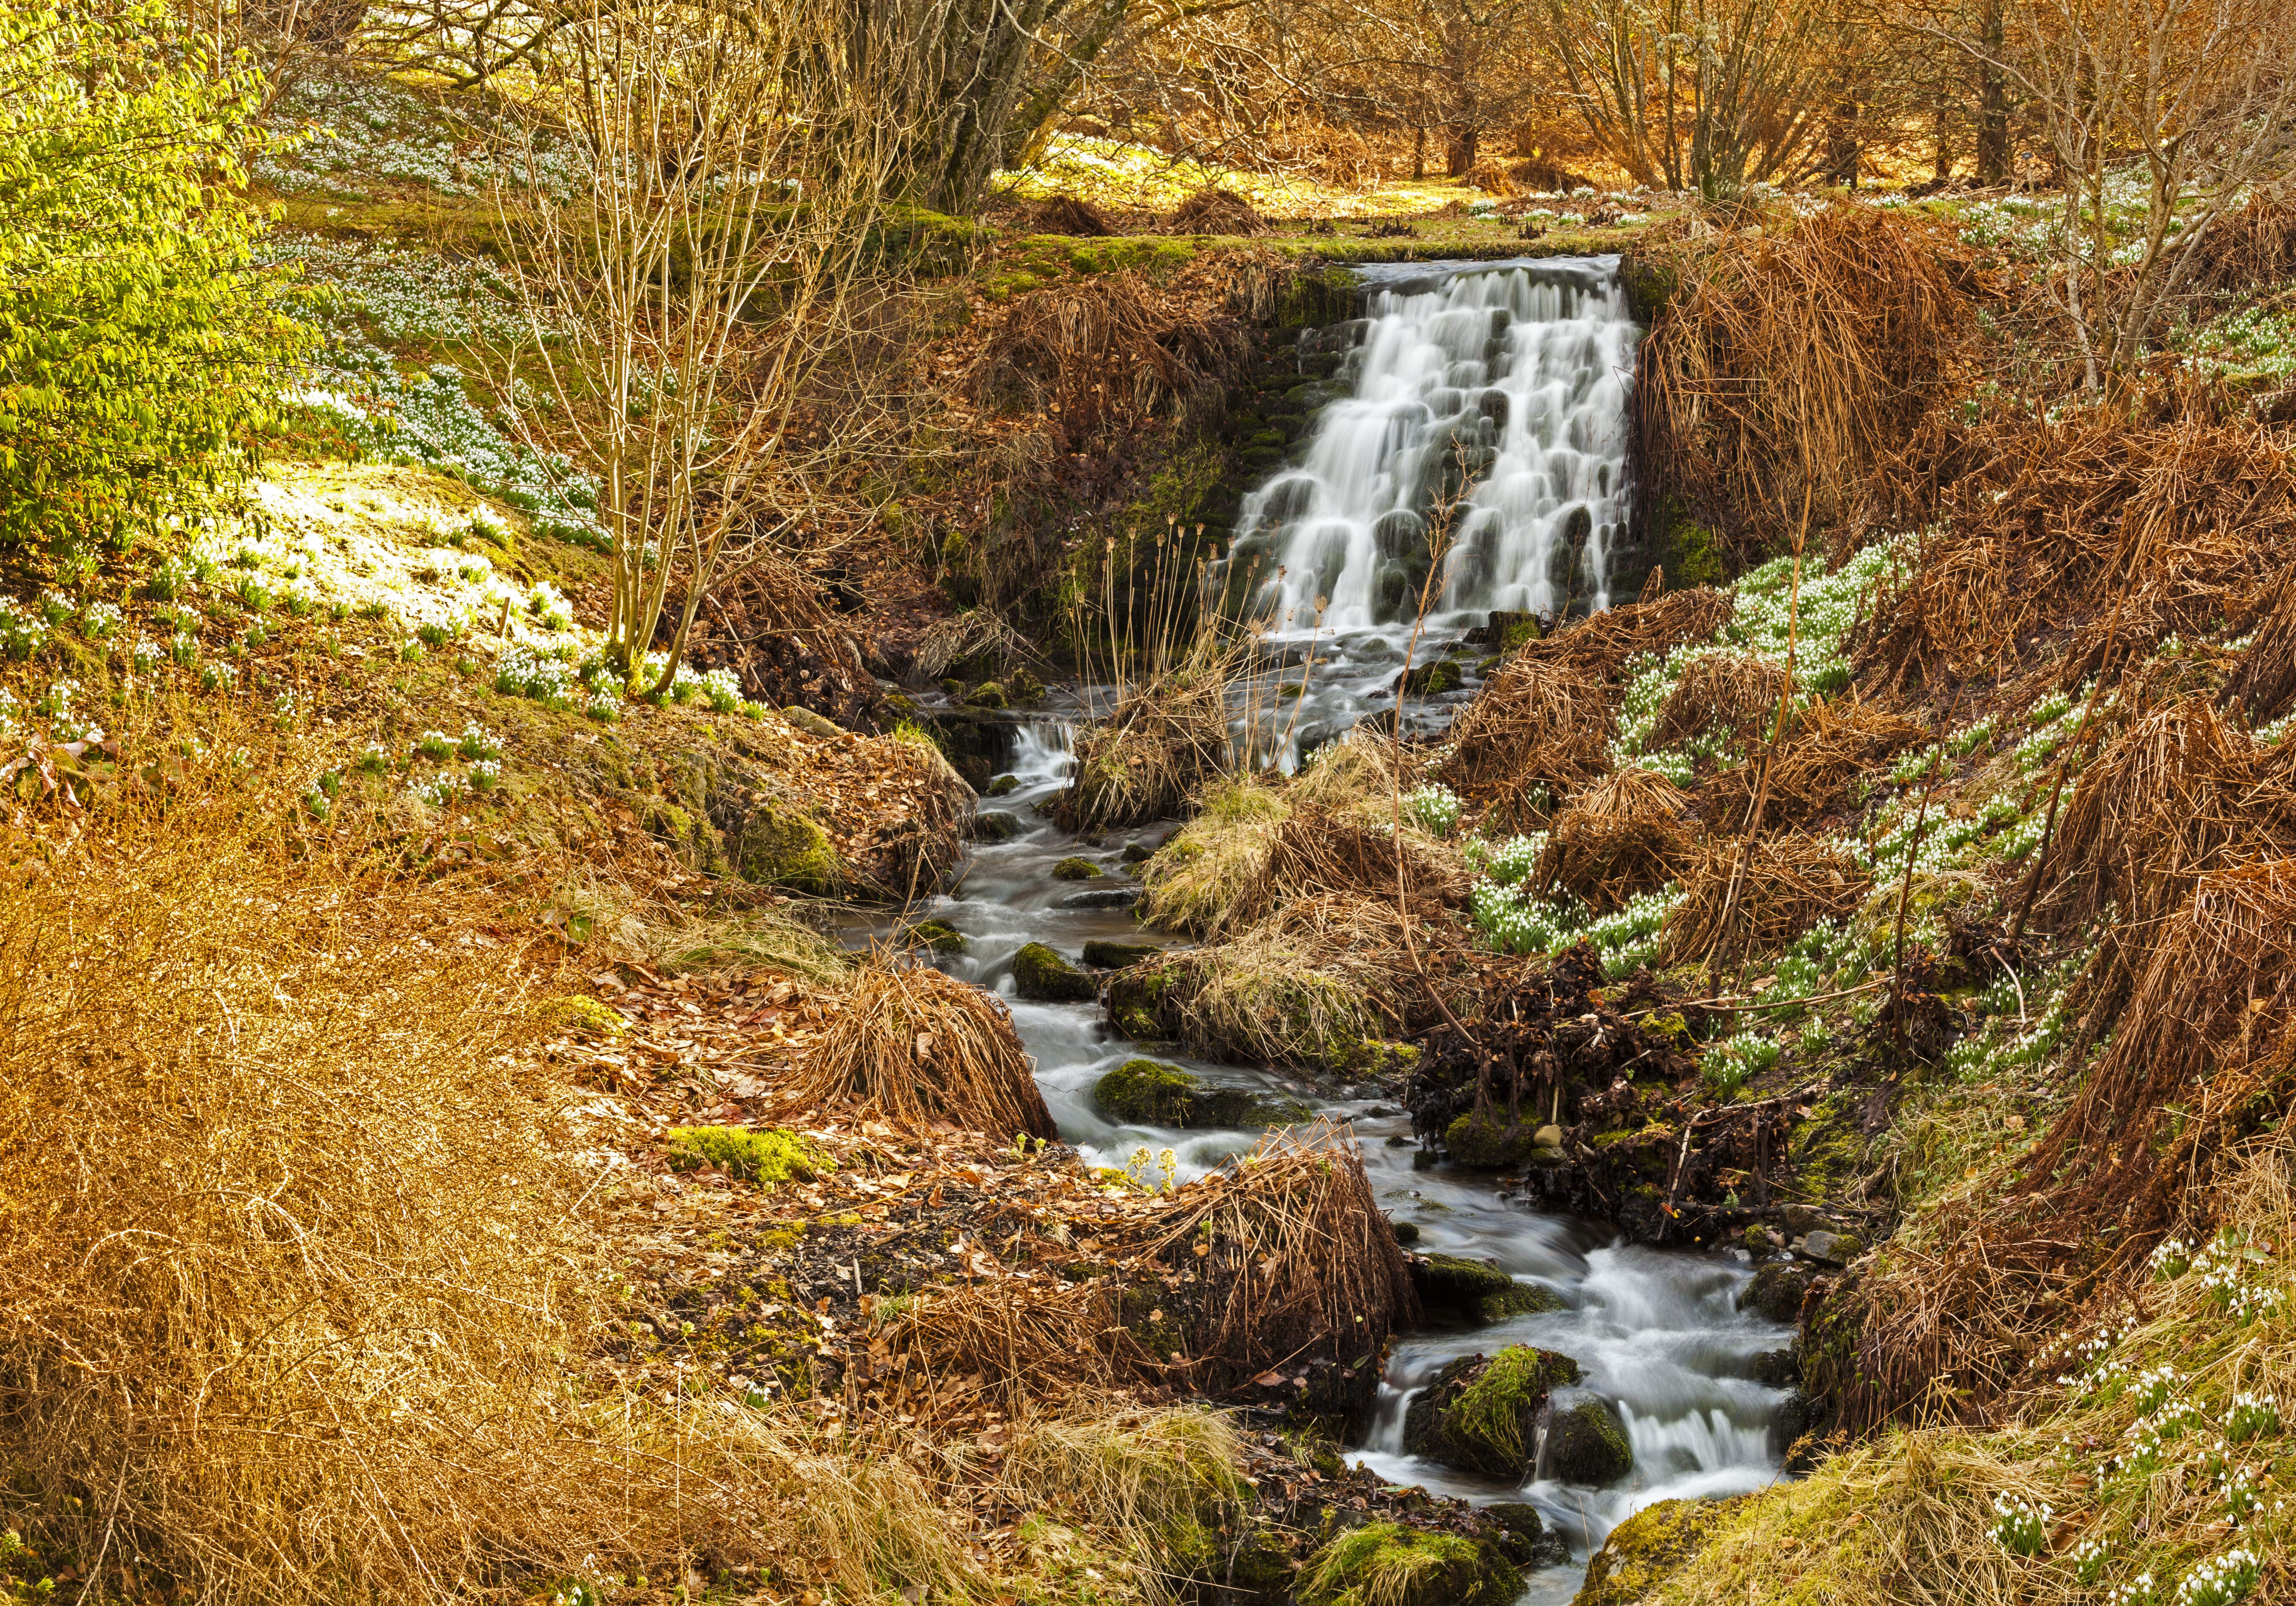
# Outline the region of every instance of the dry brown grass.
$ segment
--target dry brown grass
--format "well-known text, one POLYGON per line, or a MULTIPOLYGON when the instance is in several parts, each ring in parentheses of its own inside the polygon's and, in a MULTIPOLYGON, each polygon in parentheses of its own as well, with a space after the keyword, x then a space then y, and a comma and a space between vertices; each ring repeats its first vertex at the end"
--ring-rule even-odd
POLYGON ((151 768, 158 791, 127 791, 0 884, 0 1454, 15 1477, 9 1521, 111 1598, 282 1603, 348 1597, 436 1602, 528 1598, 565 1578, 609 1571, 676 1577, 704 1551, 733 1562, 783 1558, 856 1593, 876 1588, 889 1568, 939 1589, 979 1583, 922 1481, 901 1462, 819 1453, 791 1419, 709 1411, 571 1386, 593 1344, 605 1251, 578 1214, 589 1179, 572 1164, 516 947, 502 939, 497 891, 447 880, 403 886, 376 876, 365 836, 312 834, 298 799, 307 753, 253 747, 249 771, 151 768))
POLYGON ((1054 816, 1063 829, 1078 832, 1145 824, 1179 813, 1228 769, 1232 758, 1227 688, 1241 660, 1242 651, 1203 634, 1176 661, 1128 688, 1107 719, 1085 727, 1076 735, 1077 778, 1054 801, 1054 816))
POLYGON ((2283 184, 2277 192, 2259 191, 2239 210, 2218 218, 2211 228, 2205 257, 2193 282, 2196 290, 2224 291, 2280 283, 2296 276, 2296 200, 2283 184))
POLYGON ((1608 742, 1615 729, 1615 714, 1603 680, 1585 668, 1518 653, 1456 719, 1451 734, 1454 752, 1440 772, 1465 802, 1496 822, 1515 825, 1544 817, 1554 800, 1610 767, 1608 742))
POLYGON ((1709 641, 1730 618, 1735 603, 1729 594, 1702 586, 1662 593, 1654 598, 1611 608, 1522 646, 1513 656, 1513 662, 1566 664, 1605 680, 1616 678, 1630 660, 1646 654, 1662 654, 1681 643, 1709 641))
POLYGON ((1266 233, 1270 225, 1244 196, 1213 185, 1198 192, 1184 200, 1173 213, 1168 226, 1169 232, 1233 236, 1252 236, 1266 233))
POLYGON ((1874 883, 1848 854, 1821 835, 1796 832, 1762 838, 1750 847, 1741 839, 1722 839, 1707 844, 1683 879, 1684 901, 1669 915, 1664 930, 1672 961, 1695 963, 1726 941, 1733 951, 1767 952, 1786 946, 1823 919, 1843 920, 1857 910, 1874 883))
POLYGON ((1677 879, 1693 862, 1694 815, 1688 797, 1662 776, 1646 769, 1632 768, 1617 772, 1578 793, 1555 816, 1548 843, 1530 879, 1543 890, 1562 887, 1577 894, 1600 911, 1623 906, 1633 896, 1677 879))
POLYGON ((1927 736, 1924 726, 1871 704, 1854 701, 1817 701, 1795 712, 1784 739, 1757 760, 1718 774, 1709 786, 1710 807, 1721 830, 1746 831, 1767 767, 1767 798, 1760 823, 1764 828, 1811 823, 1843 805, 1850 784, 1874 765, 1927 736))
POLYGON ((2237 701, 2247 722, 2254 726, 2276 719, 2296 702, 2296 564, 2291 564, 2265 589, 2240 625, 2253 636, 2219 693, 2218 705, 2228 708, 2237 701))
POLYGON ((2204 640, 2223 615, 2241 613, 2277 574, 2282 554, 2296 541, 2296 490, 2284 443, 2254 425, 2187 420, 2165 428, 2133 429, 2120 417, 2087 414, 2059 427, 2014 421, 1972 430, 1936 426, 1875 482, 1890 491, 1877 516, 1904 527, 1936 526, 1923 538, 1912 574, 1882 594, 1853 638, 1862 683, 1884 694, 1906 686, 1998 674, 2038 635, 2072 632, 2057 681, 2069 691, 2098 672, 2110 679, 2146 659, 2169 635, 2204 640))
POLYGON ((992 995, 939 971, 882 956, 865 967, 793 1077, 786 1097, 797 1106, 871 1114, 913 1131, 940 1122, 1006 1141, 1021 1134, 1049 1140, 1058 1135, 1004 1004, 992 995))
POLYGON ((1660 711, 1646 744, 1652 751, 1679 744, 1715 731, 1725 733, 1741 746, 1771 733, 1787 683, 1783 667, 1755 654, 1717 651, 1691 658, 1660 711))
POLYGON ((1100 1226, 1098 1256, 1110 1274, 1075 1283, 1037 1273, 926 1290, 898 1318, 890 1340, 926 1381, 910 1402, 921 1414, 956 1407, 988 1395, 1022 1414, 1082 1390, 1129 1383, 1180 1383, 1216 1395, 1300 1358, 1374 1356, 1419 1314, 1406 1265, 1343 1127, 1273 1134, 1231 1168, 1151 1199, 1137 1200, 1100 1226), (1152 1352, 1132 1328, 1146 1313, 1127 1310, 1126 1298, 1160 1286, 1158 1331, 1184 1333, 1184 1349, 1152 1352), (1176 1271, 1194 1275, 1186 1293, 1168 1281, 1176 1271))
POLYGON ((1679 284, 1640 351, 1635 390, 1641 463, 1681 497, 1695 517, 1745 554, 1775 551, 1804 515, 1819 529, 1846 521, 1870 467, 1901 447, 1936 399, 1956 384, 1972 310, 1953 283, 1947 263, 1957 249, 1949 224, 1844 205, 1758 239, 1734 233, 1662 247, 1658 262, 1679 284))
POLYGON ((1135 273, 1112 273, 1020 297, 981 348, 969 380, 975 399, 1004 411, 1041 413, 1056 420, 1057 446, 1074 451, 1094 438, 1160 417, 1188 426, 1211 420, 1224 406, 1229 388, 1245 373, 1252 350, 1248 329, 1228 315, 1208 317, 1184 299, 1167 295, 1135 273))

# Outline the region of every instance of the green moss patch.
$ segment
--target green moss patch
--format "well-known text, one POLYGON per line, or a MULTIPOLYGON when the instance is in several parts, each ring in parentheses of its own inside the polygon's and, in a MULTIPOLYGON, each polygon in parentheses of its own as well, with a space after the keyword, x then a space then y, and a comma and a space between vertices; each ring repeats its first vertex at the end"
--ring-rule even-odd
POLYGON ((1046 944, 1033 942, 1023 946, 1013 957, 1013 974, 1016 992, 1021 998, 1038 1002, 1091 1002, 1098 996, 1098 983, 1095 978, 1076 967, 1046 944))
POLYGON ((711 1167, 727 1175, 770 1187, 789 1181, 810 1181, 836 1168, 833 1161, 815 1144, 796 1133, 782 1128, 712 1127, 670 1128, 668 1159, 673 1168, 685 1171, 711 1167))
POLYGON ((821 825, 794 807, 768 800, 756 806, 740 829, 734 859, 742 878, 755 883, 786 887, 819 895, 833 891, 842 878, 842 865, 821 825))
POLYGON ((543 1016, 554 1024, 585 1035, 610 1038, 619 1037, 629 1030, 629 1021, 618 1012, 599 1000, 582 995, 567 995, 546 1000, 543 1006, 543 1016))
POLYGON ((1456 1535, 1416 1532, 1392 1522, 1373 1522, 1340 1534, 1314 1554, 1303 1569, 1295 1594, 1301 1606, 1499 1606, 1513 1600, 1521 1587, 1521 1576, 1491 1543, 1456 1535))
POLYGON ((1603 1548, 1591 1559, 1584 1585, 1573 1606, 1634 1606, 1650 1598, 1654 1590, 1689 1561, 1720 1520, 1723 1510, 1718 1504, 1686 1500, 1660 1502, 1632 1516, 1611 1531, 1603 1548))
POLYGON ((1264 1097, 1247 1089, 1216 1086, 1182 1069, 1144 1058, 1134 1058, 1104 1075, 1093 1089, 1095 1106, 1105 1118, 1119 1123, 1183 1128, 1248 1127, 1311 1119, 1312 1109, 1300 1100, 1264 1097))
POLYGON ((1551 1413, 1546 1437, 1546 1464, 1548 1474, 1565 1482, 1596 1487, 1615 1483, 1628 1475, 1634 1464, 1631 1446, 1618 1413, 1607 1401, 1590 1397, 1551 1413))
POLYGON ((1553 1387, 1574 1381, 1579 1374, 1577 1364, 1566 1356, 1525 1346, 1512 1346, 1491 1356, 1466 1356, 1447 1363, 1406 1407, 1404 1424, 1405 1449, 1456 1469, 1517 1483, 1529 1476, 1537 1446, 1537 1425, 1553 1387))

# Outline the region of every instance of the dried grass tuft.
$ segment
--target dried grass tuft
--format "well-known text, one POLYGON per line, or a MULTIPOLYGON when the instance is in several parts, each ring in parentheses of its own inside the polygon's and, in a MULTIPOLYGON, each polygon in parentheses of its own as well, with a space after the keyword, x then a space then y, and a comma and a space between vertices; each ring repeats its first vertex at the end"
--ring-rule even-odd
POLYGON ((2296 702, 2296 563, 2283 569, 2235 627, 2245 629, 2253 637, 2218 698, 2219 706, 2228 708, 2237 701, 2251 725, 2259 725, 2277 718, 2296 702))
POLYGON ((1924 726, 1869 703, 1854 701, 1819 701, 1795 711, 1784 738, 1768 751, 1764 760, 1721 772, 1710 783, 1710 807, 1722 830, 1746 831, 1767 766, 1767 795, 1762 821, 1764 827, 1809 823, 1844 804, 1849 785, 1874 765, 1927 736, 1924 726))
POLYGON ((1244 197, 1222 188, 1211 185, 1185 199, 1172 214, 1168 232, 1232 236, 1255 236, 1267 232, 1268 223, 1244 197))
POLYGON ((1644 471, 1672 488, 1695 518, 1742 553, 1767 553, 1805 514, 1820 529, 1848 520, 1868 469, 1901 447, 1934 402, 1955 386, 1972 324, 1970 303, 1954 286, 1948 264, 1958 250, 1950 225, 1933 219, 1841 205, 1759 239, 1732 232, 1662 248, 1655 266, 1680 284, 1639 351, 1636 387, 1639 457, 1644 471))
POLYGON ((1029 209, 1028 221, 1037 231, 1068 236, 1094 237, 1113 236, 1120 232, 1102 209, 1079 197, 1060 194, 1038 202, 1029 209))
POLYGON ((1719 840, 1708 843, 1683 879, 1684 901, 1669 915, 1664 931, 1672 962, 1687 963, 1702 959, 1721 942, 1746 952, 1775 951, 1794 941, 1821 920, 1841 920, 1854 913, 1872 889, 1872 880, 1846 851, 1821 835, 1797 832, 1763 838, 1749 848, 1741 838, 1719 840), (1734 907, 1730 888, 1737 886, 1734 907))
POLYGON ((1603 680, 1587 669, 1518 652, 1456 718, 1450 733, 1454 750, 1440 773, 1465 800, 1501 823, 1521 823, 1543 817, 1554 800, 1610 768, 1609 741, 1615 729, 1615 716, 1603 680))
POLYGON ((1716 731, 1724 733, 1741 746, 1769 733, 1777 715, 1786 684, 1784 668, 1755 654, 1718 651, 1696 655, 1689 660, 1660 712, 1646 745, 1653 750, 1674 746, 1716 731))
POLYGON ((1730 619, 1735 602, 1729 594, 1702 586, 1662 593, 1655 598, 1617 606, 1567 626, 1516 651, 1510 663, 1565 663, 1606 680, 1617 677, 1631 660, 1645 654, 1662 654, 1683 643, 1709 641, 1730 619))
POLYGON ((1185 302, 1161 293, 1135 273, 1113 273, 1020 297, 982 348, 969 380, 974 397, 986 406, 1057 418, 1057 447, 1076 451, 1093 439, 1162 417, 1188 429, 1215 419, 1225 406, 1230 388, 1247 373, 1252 352, 1250 332, 1240 320, 1224 314, 1208 317, 1185 302))
POLYGON ((871 1113, 913 1131, 942 1122, 1004 1140, 1021 1134, 1049 1140, 1058 1135, 1004 1005, 994 996, 937 971, 880 957, 865 969, 791 1084, 790 1099, 808 1108, 871 1113))
POLYGON ((1144 824, 1174 815, 1227 769, 1233 758, 1226 691, 1245 650, 1200 635, 1181 659, 1130 689, 1105 720, 1082 729, 1076 737, 1076 779, 1054 801, 1054 817, 1064 830, 1081 832, 1144 824))
POLYGON ((1149 923, 1205 938, 1226 930, 1261 880, 1275 835, 1290 814, 1287 794, 1260 776, 1241 775, 1217 782, 1201 797, 1198 813, 1143 868, 1143 918, 1149 923))
POLYGON ((1622 906, 1634 896, 1677 879, 1693 860, 1693 815, 1688 797, 1662 776, 1640 767, 1619 771, 1575 796, 1556 815, 1546 849, 1531 876, 1540 889, 1567 888, 1600 911, 1622 906))

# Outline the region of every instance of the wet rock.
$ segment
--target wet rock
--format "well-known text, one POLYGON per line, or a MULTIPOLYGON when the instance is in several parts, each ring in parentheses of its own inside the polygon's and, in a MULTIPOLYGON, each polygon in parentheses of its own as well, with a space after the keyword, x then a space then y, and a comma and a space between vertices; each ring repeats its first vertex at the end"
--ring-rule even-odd
POLYGON ((1519 1483, 1529 1476, 1538 1449, 1538 1423, 1553 1387, 1575 1381, 1579 1369, 1569 1357, 1524 1346, 1512 1346, 1490 1356, 1465 1356, 1446 1364, 1425 1389, 1414 1395, 1406 1411, 1403 1437, 1406 1452, 1427 1457, 1450 1468, 1519 1483))
POLYGON ((1605 1486, 1623 1479, 1633 1468, 1633 1453, 1620 1418, 1609 1402, 1596 1397, 1588 1397, 1550 1414, 1546 1440, 1545 1462, 1547 1473, 1566 1482, 1591 1486, 1605 1486))
POLYGON ((1406 694, 1418 696, 1437 696, 1458 690, 1464 684, 1464 668, 1456 660, 1447 658, 1406 669, 1400 678, 1400 688, 1406 694))
POLYGON ((1089 966, 1115 970, 1121 969, 1152 959, 1163 951, 1159 946, 1152 944, 1124 944, 1104 939, 1091 939, 1083 947, 1083 962, 1089 966))
POLYGON ((1807 1266, 1790 1263, 1772 1263, 1760 1267, 1738 1295, 1738 1308, 1753 1310, 1772 1321, 1783 1323, 1796 1323, 1803 1299, 1816 1274, 1807 1266))
POLYGON ((1537 1508, 1526 1503, 1506 1502, 1482 1507, 1484 1516, 1500 1528, 1512 1542, 1511 1547, 1519 1564, 1529 1569, 1562 1565, 1570 1561, 1569 1545, 1561 1536, 1547 1530, 1537 1508))
POLYGON ((1856 1234, 1819 1229, 1809 1232, 1801 1241, 1798 1251, 1808 1259, 1828 1266, 1843 1266, 1864 1252, 1865 1245, 1856 1234))
POLYGON ((1751 1371, 1753 1381, 1773 1388, 1793 1388, 1800 1381, 1800 1369, 1794 1350, 1789 1347, 1759 1353, 1753 1357, 1751 1371))
POLYGON ((947 921, 936 918, 917 922, 909 927, 906 934, 910 942, 925 947, 936 954, 963 954, 969 949, 969 938, 947 921))
POLYGON ((1017 816, 1007 811, 979 811, 971 817, 966 835, 973 841, 995 844, 1013 840, 1022 833, 1023 824, 1017 816))
POLYGON ((1063 881, 1082 881, 1100 878, 1104 873, 1099 865, 1081 856, 1072 856, 1056 863, 1050 873, 1054 879, 1063 881))
POLYGON ((1122 861, 1128 864, 1136 864, 1144 863, 1154 856, 1155 848, 1148 844, 1136 842, 1126 844, 1121 852, 1122 861))
POLYGON ((1722 1503, 1691 1500, 1661 1501, 1631 1516, 1611 1531, 1602 1549, 1590 1560, 1585 1581, 1572 1606, 1636 1606, 1653 1595, 1660 1585, 1689 1562, 1726 1513, 1722 1503))
POLYGON ((991 709, 1004 709, 1010 706, 1010 700, 1002 685, 994 681, 981 684, 964 695, 964 701, 968 706, 991 709))
POLYGON ((1016 993, 1023 999, 1040 1002, 1089 1002, 1098 997, 1097 979, 1073 966, 1047 945, 1032 942, 1022 946, 1013 957, 1013 973, 1016 993))
POLYGON ((1127 908, 1136 903, 1140 896, 1139 888, 1119 887, 1101 890, 1086 891, 1071 894, 1059 901, 1058 907, 1066 910, 1127 908))
POLYGON ((1000 797, 1007 795, 1018 790, 1021 783, 1017 775, 1007 774, 995 778, 986 790, 985 795, 991 797, 1000 797))
POLYGON ((1421 1227, 1414 1222, 1390 1222, 1390 1227, 1398 1244, 1407 1246, 1418 1242, 1422 1235, 1421 1227))
POLYGON ((1540 1285, 1520 1282, 1494 1266, 1457 1256, 1432 1253, 1410 1258, 1414 1288, 1424 1308, 1488 1323, 1514 1315, 1561 1309, 1564 1304, 1559 1296, 1540 1285))
POLYGON ((1250 1089, 1215 1085, 1183 1069, 1144 1058, 1131 1059, 1100 1078, 1094 1087, 1094 1104, 1106 1118, 1119 1123, 1193 1129, 1246 1127, 1284 1124, 1312 1119, 1313 1110, 1302 1101, 1262 1095, 1250 1089))

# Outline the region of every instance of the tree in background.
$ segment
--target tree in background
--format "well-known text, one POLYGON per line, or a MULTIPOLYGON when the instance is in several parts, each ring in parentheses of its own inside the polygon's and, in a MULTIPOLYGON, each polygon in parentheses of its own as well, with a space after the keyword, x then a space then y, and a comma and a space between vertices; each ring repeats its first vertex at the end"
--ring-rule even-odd
POLYGON ((155 5, 61 12, 10 0, 0 7, 0 545, 45 545, 63 578, 89 573, 102 545, 119 545, 190 496, 218 488, 244 469, 291 363, 307 349, 308 332, 292 315, 294 287, 250 262, 264 221, 236 193, 262 87, 255 75, 233 69, 155 5))
POLYGON ((669 688, 703 597, 734 536, 775 516, 775 496, 807 385, 845 347, 861 282, 873 271, 885 195, 915 144, 912 127, 884 109, 880 69, 899 36, 851 23, 841 0, 769 0, 744 10, 674 0, 594 0, 532 56, 538 84, 531 152, 545 139, 567 141, 592 182, 570 203, 556 201, 537 171, 496 184, 496 201, 514 253, 531 340, 496 357, 501 389, 512 392, 524 370, 538 376, 602 487, 598 513, 612 541, 613 600, 606 642, 633 695, 659 696, 669 688), (665 662, 650 671, 646 660, 675 584, 684 597, 665 662))
POLYGON ((2064 179, 2052 296, 2070 323, 2090 394, 2128 373, 2144 356, 2151 332, 2171 299, 2193 279, 2217 222, 2261 183, 2286 186, 2296 153, 2296 0, 2015 0, 1995 49, 1989 27, 1957 39, 1975 61, 2021 86, 2043 115, 2047 143, 2064 179))

